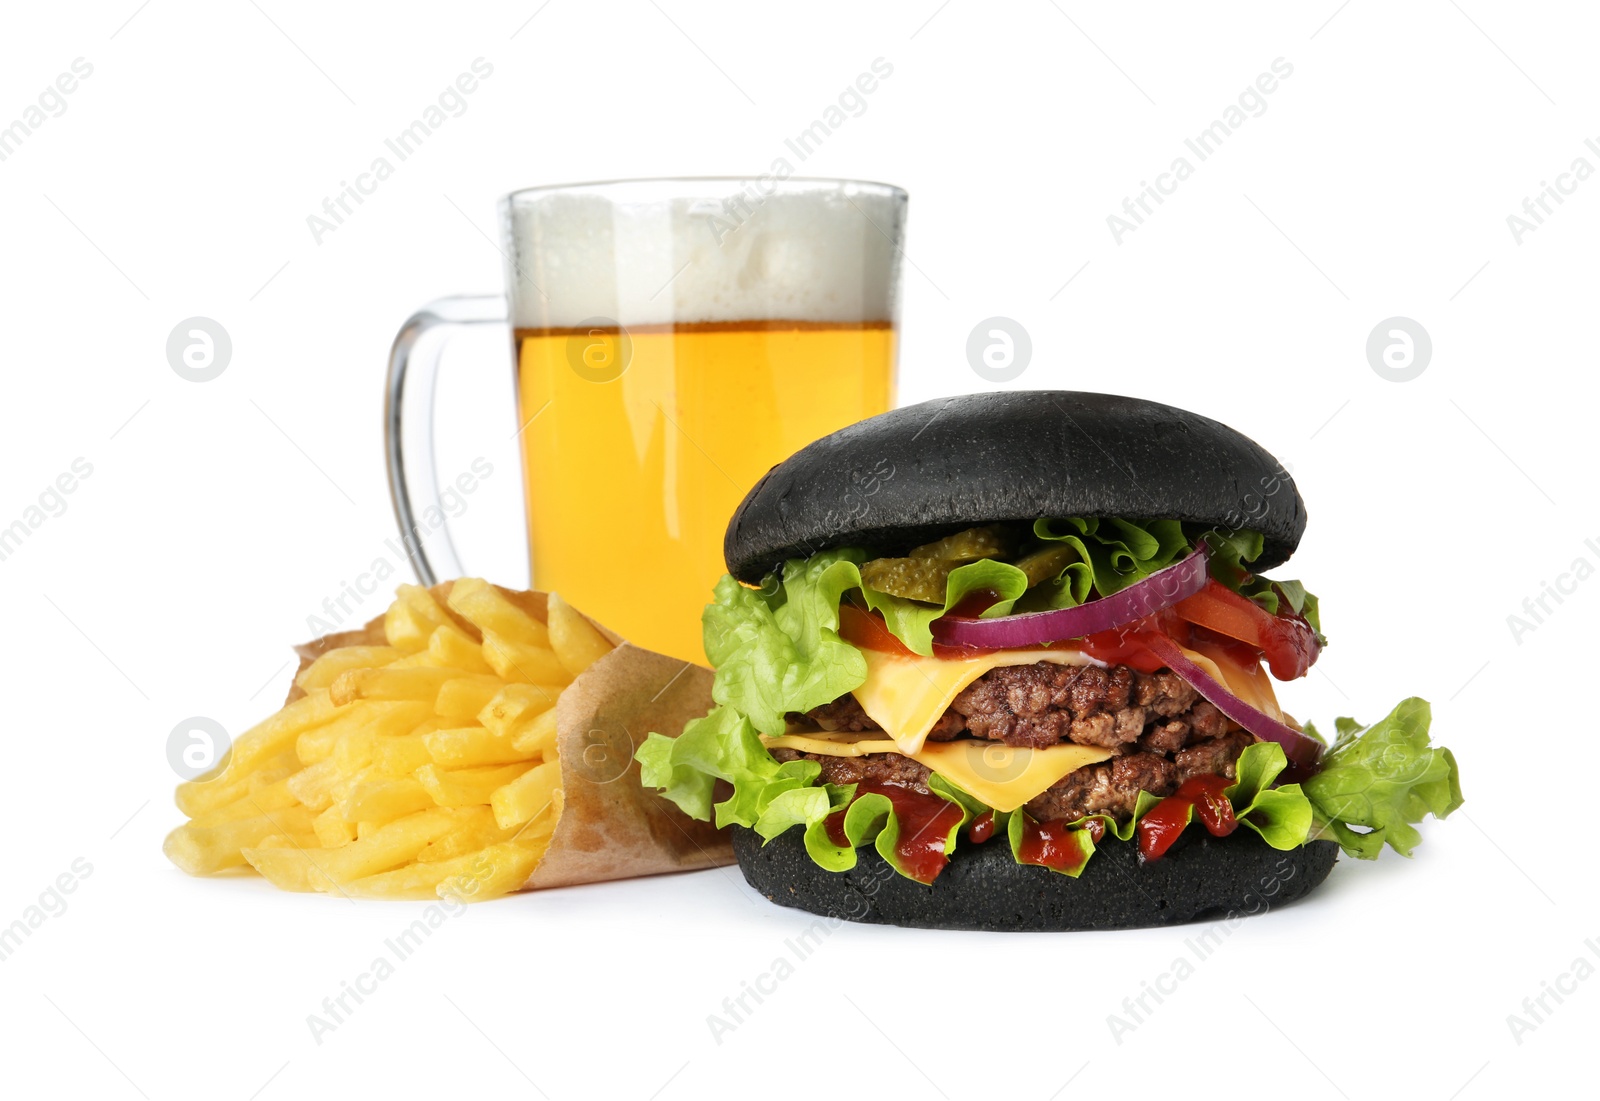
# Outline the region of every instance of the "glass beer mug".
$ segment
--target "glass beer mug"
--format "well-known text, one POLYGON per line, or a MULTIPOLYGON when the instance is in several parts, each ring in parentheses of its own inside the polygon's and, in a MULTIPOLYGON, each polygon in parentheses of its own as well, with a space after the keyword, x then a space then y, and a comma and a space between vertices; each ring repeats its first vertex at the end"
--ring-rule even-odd
POLYGON ((392 496, 404 541, 423 584, 464 573, 447 534, 424 548, 415 517, 439 499, 432 453, 432 394, 440 347, 452 327, 510 324, 532 585, 554 592, 639 646, 704 664, 699 616, 721 574, 724 531, 737 505, 769 468, 813 440, 891 407, 894 401, 898 278, 907 196, 899 189, 871 182, 761 178, 641 180, 535 188, 512 193, 500 205, 506 295, 439 299, 412 316, 398 334, 391 357, 386 406, 386 447, 392 496))

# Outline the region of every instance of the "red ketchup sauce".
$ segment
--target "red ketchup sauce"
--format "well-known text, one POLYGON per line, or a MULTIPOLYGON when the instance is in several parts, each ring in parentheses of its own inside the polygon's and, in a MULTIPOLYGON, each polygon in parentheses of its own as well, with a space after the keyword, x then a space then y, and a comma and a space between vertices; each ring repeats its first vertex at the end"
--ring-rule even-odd
POLYGON ((994 835, 995 830, 994 811, 988 810, 974 819, 968 827, 968 837, 974 843, 982 843, 988 840, 994 835))
MULTIPOLYGON (((934 795, 925 794, 903 786, 862 782, 857 785, 856 798, 869 794, 880 794, 889 799, 898 820, 900 831, 895 850, 900 868, 914 880, 930 885, 949 861, 944 847, 949 834, 962 818, 963 808, 934 795)), ((850 845, 843 828, 846 809, 834 812, 826 819, 825 826, 830 840, 841 847, 850 845)))
MULTIPOLYGON (((1058 822, 1040 822, 1024 817, 1017 855, 1020 861, 1074 874, 1084 868, 1088 858, 1073 835, 1078 831, 1058 822)), ((1096 819, 1088 825, 1104 828, 1096 819)))
POLYGON ((1152 808, 1138 823, 1138 841, 1140 856, 1145 860, 1154 860, 1164 855, 1180 835, 1187 824, 1189 808, 1212 836, 1222 837, 1232 833, 1238 825, 1229 802, 1223 793, 1234 781, 1222 776, 1204 775, 1191 777, 1180 786, 1177 792, 1152 808))

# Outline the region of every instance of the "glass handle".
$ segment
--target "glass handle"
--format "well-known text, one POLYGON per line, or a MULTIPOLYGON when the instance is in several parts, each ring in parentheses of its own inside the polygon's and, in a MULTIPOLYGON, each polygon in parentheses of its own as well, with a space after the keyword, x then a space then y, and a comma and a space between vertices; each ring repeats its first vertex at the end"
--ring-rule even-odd
POLYGON ((464 326, 507 323, 505 298, 497 295, 447 297, 435 300, 412 315, 399 330, 390 353, 385 400, 385 447, 389 487, 401 538, 421 584, 431 586, 439 580, 435 565, 449 578, 464 574, 446 523, 441 524, 432 562, 417 523, 414 501, 436 508, 442 516, 434 450, 433 406, 437 373, 443 348, 450 338, 464 326))

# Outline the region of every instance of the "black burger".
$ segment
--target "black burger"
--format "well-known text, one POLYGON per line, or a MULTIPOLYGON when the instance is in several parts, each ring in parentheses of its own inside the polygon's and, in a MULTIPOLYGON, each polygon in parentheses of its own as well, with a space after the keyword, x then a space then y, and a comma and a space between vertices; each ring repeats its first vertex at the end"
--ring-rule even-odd
POLYGON ((1453 755, 1429 744, 1430 705, 1412 697, 1371 727, 1339 718, 1332 744, 1280 708, 1272 682, 1303 677, 1325 645, 1316 597, 1299 582, 1263 576, 1292 556, 1307 525, 1306 509, 1290 475, 1260 445, 1217 421, 1155 402, 1086 392, 1011 392, 942 399, 877 416, 817 441, 770 471, 742 502, 725 535, 726 575, 702 621, 718 707, 674 738, 652 734, 638 752, 645 781, 690 814, 729 827, 748 882, 777 903, 860 920, 922 927, 1049 930, 1125 928, 1187 921, 1302 896, 1326 878, 1339 852, 1374 859, 1386 845, 1409 856, 1423 815, 1446 816, 1462 802, 1453 755))

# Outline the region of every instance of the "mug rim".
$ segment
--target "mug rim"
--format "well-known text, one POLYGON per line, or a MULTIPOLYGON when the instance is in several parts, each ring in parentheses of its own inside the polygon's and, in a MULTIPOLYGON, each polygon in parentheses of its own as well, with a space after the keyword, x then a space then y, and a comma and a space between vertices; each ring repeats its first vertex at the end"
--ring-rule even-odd
MULTIPOLYGON (((874 190, 889 196, 908 200, 908 192, 900 186, 880 181, 837 177, 788 176, 780 179, 767 175, 679 176, 620 178, 537 185, 517 189, 505 194, 501 201, 510 206, 525 198, 539 198, 562 192, 601 191, 614 188, 642 185, 736 184, 771 182, 780 188, 796 185, 825 185, 812 188, 818 191, 826 190, 830 185, 834 190, 847 186, 874 190)), ((688 188, 683 186, 678 193, 679 197, 699 197, 687 195, 688 188)))

